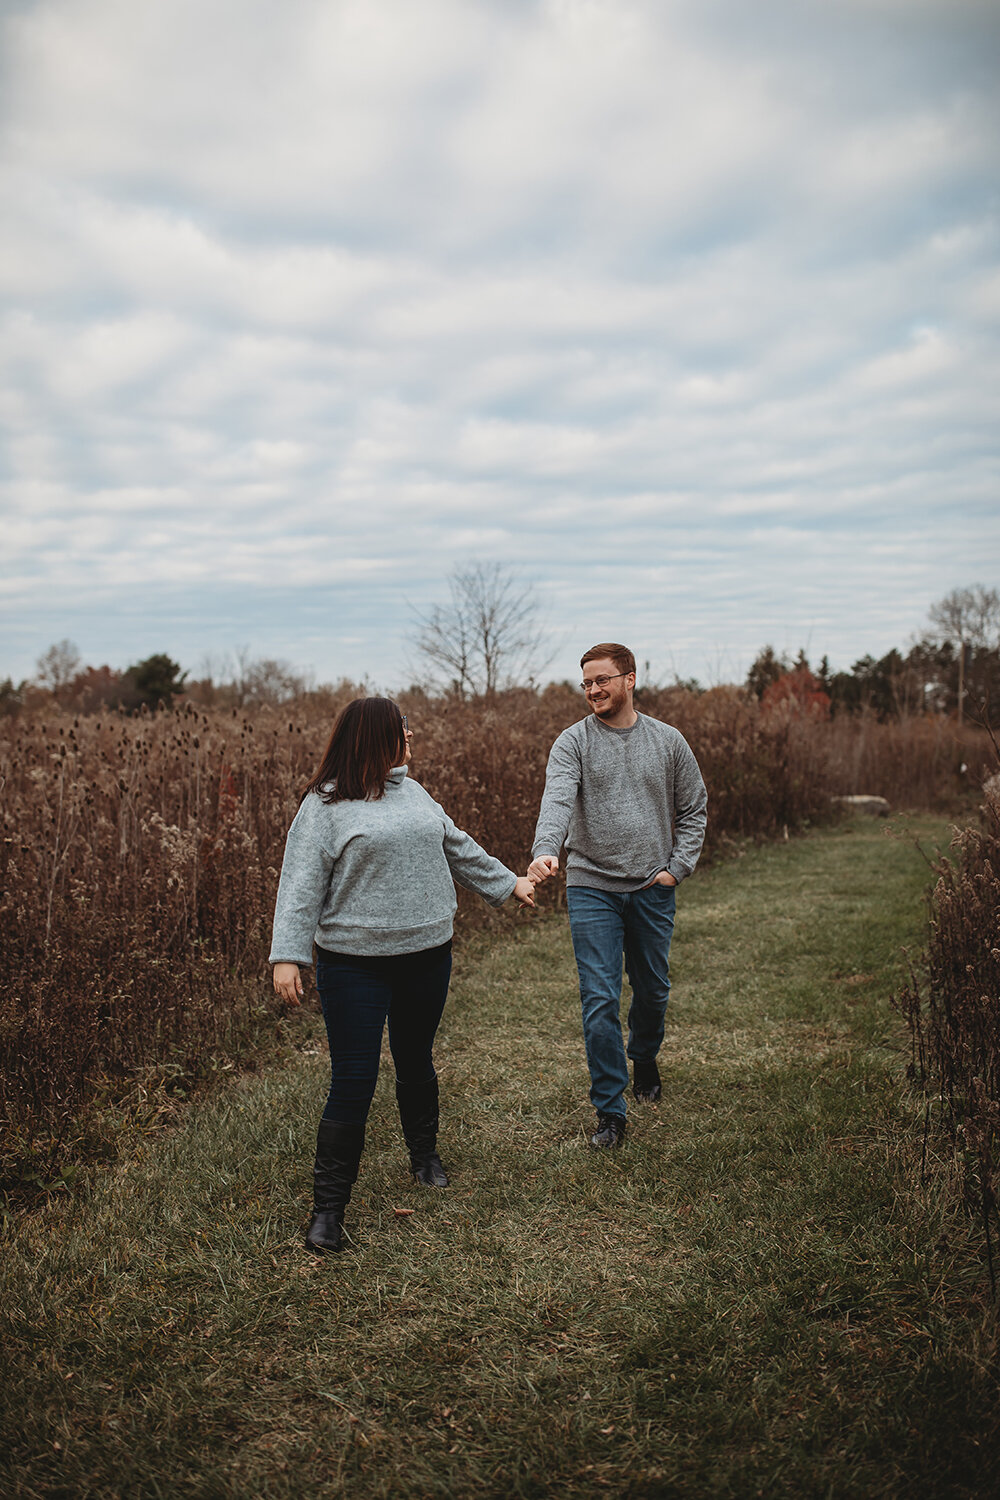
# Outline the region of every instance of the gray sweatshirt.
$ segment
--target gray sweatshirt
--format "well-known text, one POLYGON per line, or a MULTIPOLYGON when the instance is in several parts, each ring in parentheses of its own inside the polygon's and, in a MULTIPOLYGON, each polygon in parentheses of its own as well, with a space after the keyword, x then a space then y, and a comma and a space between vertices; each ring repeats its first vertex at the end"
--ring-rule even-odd
POLYGON ((638 891, 663 869, 680 881, 693 872, 703 845, 706 823, 707 792, 694 755, 683 736, 673 727, 640 713, 631 729, 609 727, 593 714, 564 731, 554 742, 547 765, 545 785, 532 854, 559 856, 565 841, 567 884, 620 892, 638 891))
POLYGON ((418 951, 442 944, 452 936, 456 899, 453 880, 479 894, 496 907, 512 895, 517 877, 459 828, 421 786, 408 778, 405 766, 391 770, 381 800, 346 800, 326 804, 317 792, 305 796, 288 833, 275 910, 271 962, 312 963, 312 942, 329 950, 360 955, 391 955, 418 951))

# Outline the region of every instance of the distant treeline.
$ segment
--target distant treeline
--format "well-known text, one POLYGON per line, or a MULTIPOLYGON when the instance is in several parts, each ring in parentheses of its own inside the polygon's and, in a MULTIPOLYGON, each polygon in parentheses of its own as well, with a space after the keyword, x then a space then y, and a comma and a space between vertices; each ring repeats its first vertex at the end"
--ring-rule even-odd
POLYGON ((904 653, 894 648, 878 660, 867 654, 854 663, 850 671, 831 672, 826 656, 814 672, 802 650, 794 661, 776 654, 768 645, 756 657, 746 679, 746 689, 765 704, 788 696, 825 714, 870 713, 882 722, 927 713, 957 717, 961 692, 963 715, 996 725, 1000 722, 1000 652, 994 647, 957 644, 951 641, 936 642, 925 637, 904 653))
MULTIPOLYGON (((1000 650, 995 646, 923 638, 904 653, 895 648, 879 659, 865 654, 847 671, 832 672, 826 655, 814 669, 803 650, 793 660, 767 645, 758 653, 740 689, 767 709, 786 703, 817 717, 864 714, 883 722, 927 715, 951 717, 1000 726, 1000 650)), ((73 643, 62 640, 40 658, 36 677, 15 684, 9 677, 0 682, 0 716, 56 707, 83 715, 117 710, 128 713, 188 702, 202 708, 277 707, 342 698, 344 683, 317 685, 287 662, 241 654, 217 670, 192 679, 169 655, 159 652, 122 670, 84 665, 73 643)), ((639 676, 638 698, 676 689, 697 695, 707 690, 695 679, 659 685, 639 676)))

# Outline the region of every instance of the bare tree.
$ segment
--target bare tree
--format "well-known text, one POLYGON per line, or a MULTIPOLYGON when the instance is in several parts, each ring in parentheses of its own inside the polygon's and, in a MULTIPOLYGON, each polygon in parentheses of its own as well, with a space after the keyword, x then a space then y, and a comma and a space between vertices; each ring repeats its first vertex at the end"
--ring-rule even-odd
POLYGON ((413 611, 419 626, 417 648, 432 668, 460 696, 491 694, 515 681, 532 681, 551 659, 551 651, 545 651, 545 637, 532 589, 514 570, 502 564, 477 562, 455 569, 449 577, 450 603, 433 607, 429 612, 413 611))
POLYGON ((221 700, 239 707, 265 704, 278 705, 291 701, 309 691, 312 685, 310 677, 298 671, 286 660, 252 657, 250 646, 242 645, 220 656, 210 653, 203 655, 201 666, 202 679, 221 700))
POLYGON ((293 700, 306 692, 309 685, 307 678, 286 661, 267 658, 262 658, 241 663, 241 701, 245 703, 279 705, 293 700))
POLYGON ((65 638, 50 647, 36 662, 38 683, 58 697, 68 687, 81 669, 82 661, 80 653, 74 642, 65 638))
POLYGON ((931 607, 927 613, 939 639, 956 644, 958 653, 958 723, 962 724, 965 692, 965 653, 968 646, 995 649, 1000 643, 1000 596, 995 589, 988 589, 981 585, 975 585, 968 588, 954 590, 931 607))

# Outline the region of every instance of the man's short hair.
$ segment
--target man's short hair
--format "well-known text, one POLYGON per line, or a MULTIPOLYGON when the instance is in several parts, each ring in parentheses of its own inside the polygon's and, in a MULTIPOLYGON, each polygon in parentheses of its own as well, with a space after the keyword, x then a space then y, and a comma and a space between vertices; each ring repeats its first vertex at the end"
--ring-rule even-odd
POLYGON ((588 650, 581 659, 581 669, 590 661, 598 659, 609 659, 613 662, 620 673, 636 673, 636 665, 633 653, 625 646, 619 643, 598 643, 588 650))

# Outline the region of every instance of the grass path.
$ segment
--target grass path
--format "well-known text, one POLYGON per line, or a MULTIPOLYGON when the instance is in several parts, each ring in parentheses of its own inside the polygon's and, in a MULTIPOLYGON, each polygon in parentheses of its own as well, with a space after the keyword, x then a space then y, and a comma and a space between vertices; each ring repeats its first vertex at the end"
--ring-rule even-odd
MULTIPOLYGON (((311 1145, 325 1086, 319 1041, 279 1070, 243 1078, 189 1109, 182 1123, 39 1212, 7 1222, 2 1277, 5 1446, 0 1491, 25 1497, 466 1496, 967 1496, 989 1492, 998 1478, 997 1386, 983 1306, 984 1278, 969 1228, 919 1176, 919 1109, 903 1088, 904 1040, 888 1005, 904 943, 919 946, 927 868, 910 840, 867 821, 760 850, 701 874, 681 891, 661 1105, 634 1109, 628 1146, 614 1155, 588 1151, 589 1110, 573 963, 564 918, 526 919, 504 937, 467 944, 459 961, 438 1052, 446 1111, 441 1148, 454 1179, 448 1192, 418 1192, 406 1178, 387 1068, 381 1078, 350 1222, 357 1246, 351 1254, 316 1262, 302 1251, 311 1145)), ((948 838, 941 822, 915 820, 927 848, 948 838)))

